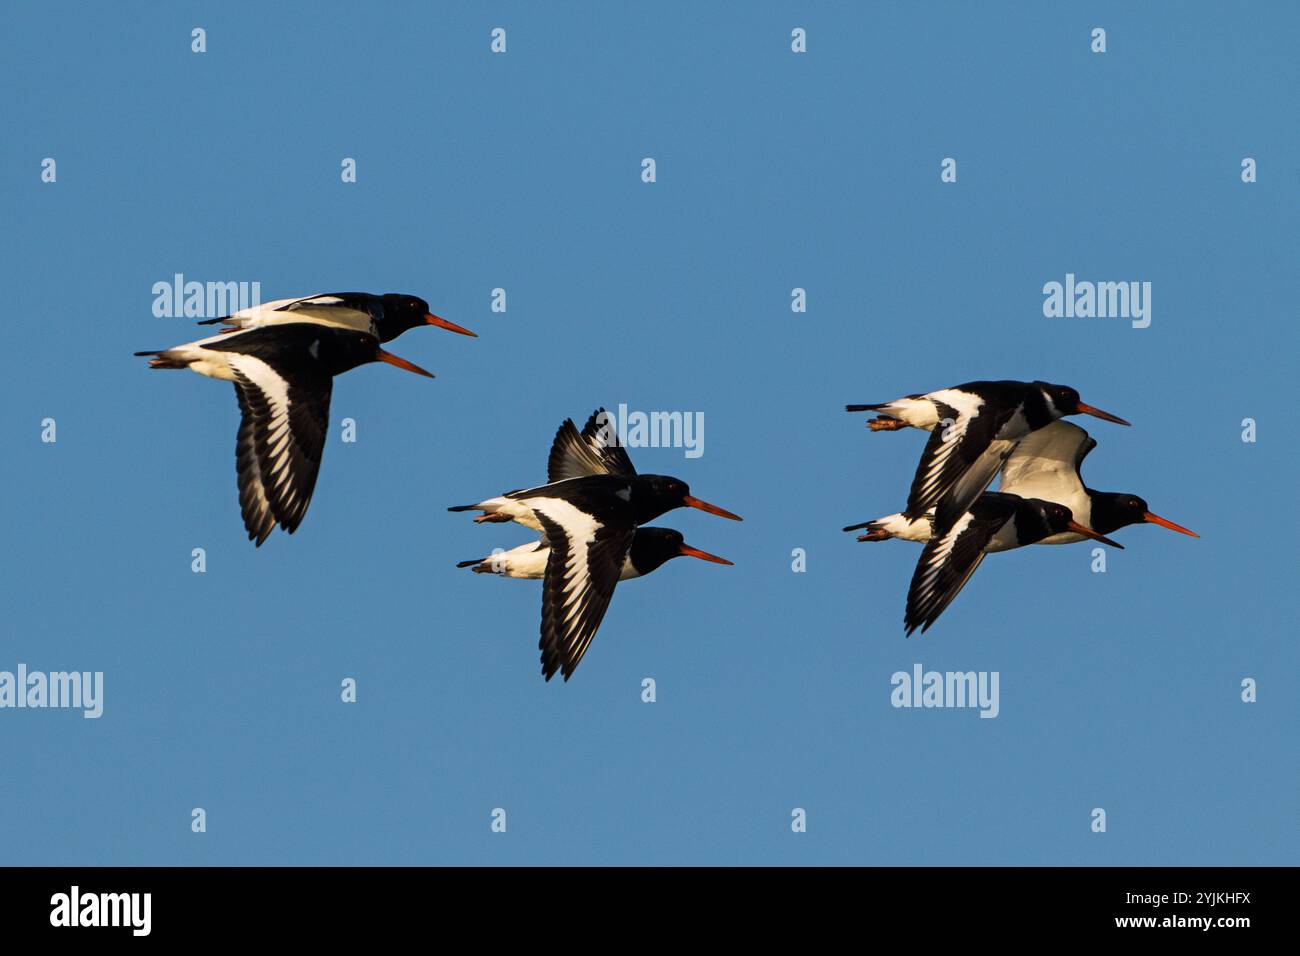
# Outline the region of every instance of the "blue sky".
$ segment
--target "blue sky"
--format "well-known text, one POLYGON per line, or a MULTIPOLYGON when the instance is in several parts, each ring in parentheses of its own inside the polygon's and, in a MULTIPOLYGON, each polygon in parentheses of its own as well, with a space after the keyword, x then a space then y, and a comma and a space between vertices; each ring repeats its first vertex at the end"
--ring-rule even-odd
POLYGON ((514 863, 1277 864, 1297 861, 1295 497, 1295 361, 1296 10, 1277 7, 915 4, 605 5, 215 5, 9 5, 0 46, 8 121, 0 168, 11 333, 3 351, 5 609, 0 669, 104 671, 105 713, 0 710, 0 860, 29 864, 514 863), (1082 422, 1100 443, 1084 470, 1093 488, 1136 492, 1202 540, 1135 526, 1098 575, 1082 545, 992 556, 929 634, 905 640, 900 619, 917 549, 908 543, 858 544, 839 527, 900 508, 924 436, 869 433, 843 406, 983 378, 1065 382, 1135 427, 1082 422), (198 338, 187 319, 153 317, 151 286, 180 272, 193 279, 260 281, 264 298, 349 289, 414 292, 480 339, 415 330, 390 349, 438 373, 433 382, 372 365, 338 379, 322 475, 304 527, 253 549, 240 522, 232 459, 238 408, 227 384, 150 370, 130 353, 198 338), (675 511, 659 521, 736 567, 681 560, 620 588, 590 653, 567 686, 537 674, 538 585, 458 572, 453 563, 526 540, 522 528, 476 525, 445 507, 539 481, 558 422, 619 404, 705 414, 706 454, 633 448, 639 470, 675 474, 746 522, 675 511), (891 674, 924 668, 1000 672, 1000 715, 890 707, 891 674), (1078 278, 1152 282, 1152 323, 1043 317, 1043 284, 1078 278), (339 702, 342 678, 358 680, 358 703, 339 702), (808 53, 789 51, 793 27, 807 28, 808 53), (507 29, 507 54, 487 49, 495 26, 507 29), (1094 26, 1107 29, 1107 53, 1089 52, 1094 26), (957 183, 939 182, 944 157, 958 160, 957 183), (1257 159, 1258 183, 1240 181, 1242 158, 1257 159), (357 159, 358 182, 340 182, 342 158, 357 159), (338 440, 341 418, 358 422, 354 445, 338 440), (57 159, 57 183, 40 182, 42 158, 57 159), (807 313, 790 312, 792 288, 807 289, 807 313), (1244 677, 1258 680, 1258 703, 1240 701, 1244 677), (1090 832, 1092 808, 1107 810, 1107 833, 1090 832), (507 313, 489 311, 494 287, 507 289, 507 313), (207 53, 190 52, 193 27, 207 30, 207 53), (207 810, 207 833, 190 832, 193 807, 207 810), (495 807, 507 810, 507 833, 489 832, 495 807), (657 680, 657 702, 641 703, 642 678, 657 680), (206 549, 207 573, 190 572, 194 547, 206 549), (807 833, 790 831, 794 807, 807 810, 807 833), (57 443, 39 440, 45 417, 57 420, 57 443), (1244 417, 1257 419, 1258 441, 1240 440, 1244 417), (656 158, 657 183, 639 178, 645 156, 656 158), (791 572, 792 549, 806 549, 807 572, 791 572))

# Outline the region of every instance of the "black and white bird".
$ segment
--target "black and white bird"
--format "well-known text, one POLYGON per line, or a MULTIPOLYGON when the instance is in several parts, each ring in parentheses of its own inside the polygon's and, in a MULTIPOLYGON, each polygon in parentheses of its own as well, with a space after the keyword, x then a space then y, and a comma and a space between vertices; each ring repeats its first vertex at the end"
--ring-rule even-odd
MULTIPOLYGON (((1081 474, 1082 462, 1097 444, 1084 429, 1070 422, 1057 421, 1031 433, 1021 440, 1004 463, 998 491, 1059 503, 1069 507, 1076 521, 1102 534, 1109 534, 1121 528, 1138 523, 1156 524, 1182 534, 1199 537, 1196 533, 1152 512, 1144 498, 1128 493, 1101 492, 1085 487, 1081 474)), ((931 537, 933 511, 916 518, 898 513, 847 527, 845 531, 866 530, 857 540, 874 541, 896 538, 925 542, 931 537)), ((1086 540, 1085 536, 1068 531, 1043 538, 1037 544, 1068 544, 1086 540)))
MULTIPOLYGON (((656 570, 669 560, 683 556, 688 556, 711 562, 731 566, 733 562, 686 544, 681 533, 675 530, 655 527, 636 528, 619 577, 620 581, 644 576, 656 570)), ((456 567, 470 568, 476 573, 493 573, 516 579, 540 579, 544 577, 550 553, 549 544, 545 538, 482 558, 459 562, 456 567)))
POLYGON ((514 521, 541 532, 541 540, 490 558, 461 564, 490 572, 505 559, 514 577, 535 577, 544 551, 546 561, 539 571, 544 583, 540 642, 543 675, 548 681, 558 670, 567 682, 596 634, 619 580, 647 573, 672 557, 685 554, 720 563, 731 563, 683 544, 679 533, 666 529, 644 529, 637 527, 677 507, 691 507, 735 520, 741 517, 690 495, 688 485, 674 477, 637 474, 602 409, 595 412, 581 433, 569 419, 557 431, 548 463, 549 485, 512 492, 472 505, 453 507, 451 511, 483 510, 477 521, 514 521))
POLYGON ((1076 521, 1068 507, 1058 503, 997 492, 983 494, 949 529, 927 541, 913 575, 908 594, 904 623, 908 636, 919 627, 923 632, 931 626, 961 591, 987 554, 1026 546, 1057 534, 1072 532, 1117 548, 1122 546, 1076 521))
POLYGON ((430 325, 475 338, 476 333, 433 314, 427 302, 420 297, 396 293, 378 295, 360 292, 317 294, 303 297, 270 301, 238 311, 228 316, 200 321, 200 325, 223 324, 230 327, 222 331, 228 333, 240 329, 248 330, 295 323, 310 323, 364 332, 374 336, 383 344, 416 327, 430 325))
POLYGON ((920 518, 934 508, 935 527, 945 532, 988 487, 1021 438, 1067 415, 1088 414, 1126 426, 1129 422, 1082 402, 1075 388, 1042 382, 978 381, 928 393, 906 396, 887 403, 846 405, 849 412, 870 411, 881 413, 867 424, 875 431, 913 427, 931 432, 914 478, 904 514, 910 519, 920 518))
POLYGON ((513 521, 537 531, 545 530, 532 504, 534 500, 551 499, 568 502, 581 510, 588 499, 594 504, 611 495, 618 499, 629 524, 635 526, 651 521, 668 511, 680 507, 690 507, 733 520, 742 520, 739 516, 691 495, 688 484, 671 476, 638 474, 604 410, 600 409, 591 415, 581 434, 570 418, 562 424, 553 441, 548 466, 548 485, 518 490, 472 504, 449 507, 452 512, 480 510, 483 514, 475 518, 476 523, 513 521))
POLYGON ((151 357, 150 368, 185 369, 234 384, 242 417, 235 449, 241 508, 248 537, 260 547, 277 524, 291 534, 300 526, 313 494, 325 442, 333 377, 363 364, 381 361, 420 375, 434 377, 429 372, 382 349, 377 338, 365 332, 310 322, 277 325, 214 336, 161 351, 136 352, 151 357))

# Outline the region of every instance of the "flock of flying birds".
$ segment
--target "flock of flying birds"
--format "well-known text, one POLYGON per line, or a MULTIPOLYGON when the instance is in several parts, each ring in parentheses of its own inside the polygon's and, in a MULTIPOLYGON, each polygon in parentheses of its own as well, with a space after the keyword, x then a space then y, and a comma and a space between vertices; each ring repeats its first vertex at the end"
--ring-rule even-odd
POLYGON ((1079 468, 1096 443, 1084 429, 1062 420, 1067 415, 1086 414, 1125 426, 1129 422, 1082 402, 1075 389, 1043 382, 979 381, 877 404, 846 405, 847 412, 878 412, 867 424, 874 432, 912 427, 930 432, 903 512, 846 527, 845 531, 865 530, 859 542, 898 538, 925 543, 908 591, 904 622, 907 634, 928 629, 966 585, 986 554, 1036 544, 1066 544, 1091 539, 1119 548, 1124 547, 1104 536, 1130 524, 1152 523, 1198 538, 1193 532, 1151 512, 1146 502, 1136 494, 1101 492, 1085 487, 1079 468), (1001 472, 999 492, 985 490, 1001 472))
MULTIPOLYGON (((270 302, 200 323, 226 325, 217 335, 168 349, 135 353, 151 357, 150 368, 185 369, 234 384, 242 417, 235 450, 241 508, 248 537, 260 547, 277 525, 291 534, 300 526, 312 496, 324 447, 334 377, 366 363, 383 362, 430 378, 432 374, 379 347, 409 329, 428 324, 473 337, 474 333, 432 314, 423 298, 396 294, 353 293, 322 294, 270 302)), ((685 544, 679 531, 641 526, 674 508, 691 507, 738 521, 739 516, 692 496, 686 482, 667 476, 638 474, 602 408, 596 411, 580 433, 570 419, 560 425, 550 455, 547 484, 508 493, 451 511, 481 510, 478 522, 514 521, 540 533, 540 539, 501 554, 460 564, 517 578, 540 578, 544 581, 541 633, 542 669, 547 681, 559 670, 567 681, 580 661, 600 625, 618 581, 650 573, 675 556, 689 556, 729 566, 731 562, 685 544)))
MULTIPOLYGON (((1137 495, 1099 492, 1084 487, 1078 468, 1096 443, 1083 429, 1059 419, 1080 412, 1125 425, 1123 420, 1081 402, 1075 389, 1040 382, 986 381, 910 396, 882 404, 845 406, 849 412, 878 412, 868 425, 874 431, 915 427, 930 432, 904 511, 843 529, 866 531, 860 542, 898 538, 925 543, 907 598, 906 631, 927 630, 965 585, 986 554, 1036 543, 1061 544, 1091 539, 1121 548, 1104 535, 1130 524, 1149 521, 1190 536, 1194 533, 1152 513, 1137 495), (986 491, 1000 471, 999 492, 986 491)), ((219 334, 168 349, 135 353, 151 357, 150 368, 183 369, 233 383, 242 416, 235 448, 239 495, 247 535, 260 547, 277 525, 291 534, 300 526, 312 497, 324 447, 334 377, 366 363, 383 362, 426 377, 432 374, 380 347, 410 329, 427 324, 472 337, 476 334, 431 313, 427 302, 415 295, 352 293, 323 294, 268 302, 199 324, 223 324, 219 334)), ((674 477, 638 474, 603 408, 596 410, 580 432, 571 418, 559 426, 549 455, 547 483, 448 510, 481 512, 475 522, 515 522, 540 534, 538 540, 457 565, 481 573, 544 581, 540 645, 543 676, 569 679, 595 636, 619 581, 649 574, 674 557, 687 556, 730 566, 731 562, 688 545, 677 530, 644 526, 674 508, 690 507, 734 520, 739 516, 692 496, 686 483, 674 477)))
POLYGON ((225 324, 219 334, 165 350, 134 353, 151 357, 150 368, 185 369, 234 384, 241 413, 236 455, 241 508, 248 536, 260 547, 278 524, 291 534, 299 527, 312 497, 324 447, 334 377, 368 363, 383 362, 432 379, 431 373, 379 347, 411 328, 428 324, 469 336, 477 334, 432 314, 423 298, 398 294, 332 293, 269 302, 198 324, 225 324))
POLYGON ((458 566, 518 578, 543 578, 543 598, 540 646, 543 676, 548 680, 559 670, 567 681, 583 657, 602 620, 618 581, 650 574, 672 557, 689 556, 729 566, 732 562, 687 545, 676 530, 642 526, 675 508, 689 507, 738 521, 740 516, 692 496, 685 482, 670 476, 638 474, 603 408, 596 410, 580 433, 570 418, 559 427, 550 451, 547 484, 503 494, 474 504, 451 507, 450 512, 481 511, 475 522, 515 522, 540 533, 541 539, 489 557, 460 562, 458 566))

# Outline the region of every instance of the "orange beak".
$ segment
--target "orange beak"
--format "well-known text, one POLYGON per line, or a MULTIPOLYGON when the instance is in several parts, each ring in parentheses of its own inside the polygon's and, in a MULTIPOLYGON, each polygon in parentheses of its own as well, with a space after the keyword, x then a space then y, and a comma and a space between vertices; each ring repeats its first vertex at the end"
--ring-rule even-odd
POLYGON ((1079 402, 1077 407, 1079 412, 1091 415, 1107 421, 1127 426, 1132 425, 1128 421, 1084 403, 1079 402))
POLYGON ((743 520, 741 517, 717 506, 711 504, 689 495, 683 498, 683 504, 688 507, 694 508, 729 519, 739 521, 743 520))
POLYGON ((1123 546, 1087 527, 1075 521, 1070 521, 1067 526, 1069 530, 1073 532, 1122 550, 1123 546))
POLYGON ((389 364, 401 369, 420 375, 433 378, 433 374, 406 360, 392 354, 382 349, 377 349, 377 359, 382 362, 389 364))
POLYGON ((471 331, 442 318, 430 313, 425 316, 426 324, 433 325, 456 333, 473 337, 477 337, 477 334, 471 331))
POLYGON ((1185 535, 1199 538, 1200 536, 1196 533, 1162 517, 1150 512, 1145 512, 1143 517, 1145 522, 1155 524, 1185 535))
POLYGON ((726 559, 695 548, 683 543, 679 548, 679 555, 688 556, 711 562, 729 566, 733 566, 733 562, 726 559))

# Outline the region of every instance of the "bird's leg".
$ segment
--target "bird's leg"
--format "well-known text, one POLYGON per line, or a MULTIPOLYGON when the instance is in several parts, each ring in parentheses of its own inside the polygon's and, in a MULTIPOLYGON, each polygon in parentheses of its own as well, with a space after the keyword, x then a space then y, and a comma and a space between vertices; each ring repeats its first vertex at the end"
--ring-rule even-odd
POLYGON ((513 519, 509 516, 504 514, 486 513, 472 519, 477 523, 494 522, 508 522, 513 519))
POLYGON ((867 422, 867 427, 873 431, 897 430, 906 427, 906 423, 898 419, 885 416, 880 416, 867 422))
POLYGON ((882 529, 877 529, 857 537, 858 542, 889 540, 895 536, 893 534, 882 529))

